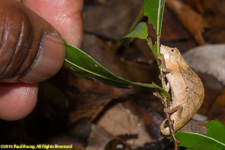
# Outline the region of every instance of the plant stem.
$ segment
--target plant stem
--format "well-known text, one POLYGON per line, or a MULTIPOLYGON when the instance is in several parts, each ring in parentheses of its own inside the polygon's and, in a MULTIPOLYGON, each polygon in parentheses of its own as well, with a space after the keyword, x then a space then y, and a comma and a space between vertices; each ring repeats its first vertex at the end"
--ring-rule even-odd
MULTIPOLYGON (((168 124, 171 136, 174 142, 174 144, 175 150, 179 150, 179 142, 176 137, 175 134, 175 132, 173 126, 173 122, 170 117, 172 115, 170 114, 165 112, 167 120, 168 120, 168 124)), ((164 106, 164 108, 168 108, 169 106, 168 107, 169 102, 168 104, 168 99, 161 96, 162 95, 158 92, 155 92, 152 94, 159 98, 162 103, 164 106)))
POLYGON ((160 35, 157 35, 157 52, 159 56, 160 54, 160 35))
MULTIPOLYGON (((165 78, 163 73, 162 66, 161 62, 157 59, 157 61, 159 68, 160 74, 160 78, 163 89, 167 88, 166 87, 165 82, 165 78)), ((160 55, 160 35, 157 35, 157 54, 160 55)))
MULTIPOLYGON (((173 122, 170 117, 172 115, 168 113, 165 113, 168 120, 168 124, 170 131, 171 136, 174 142, 174 148, 175 150, 179 150, 179 141, 177 140, 173 126, 173 122)), ((167 104, 164 106, 167 107, 169 106, 166 106, 167 104)))
MULTIPOLYGON (((170 114, 165 112, 167 120, 168 120, 168 124, 170 131, 171 136, 174 142, 174 146, 175 150, 179 150, 179 141, 177 140, 173 126, 173 122, 170 117, 172 115, 170 114)), ((166 90, 166 86, 165 77, 164 73, 162 69, 162 61, 161 63, 158 59, 157 61, 159 68, 160 72, 160 76, 163 89, 166 90)), ((165 108, 169 108, 170 107, 169 102, 170 104, 170 99, 168 99, 168 97, 166 98, 162 98, 161 101, 164 105, 165 108)), ((160 54, 160 35, 157 35, 157 53, 160 54)))
MULTIPOLYGON (((160 22, 158 20, 157 23, 157 29, 156 34, 157 32, 157 39, 158 37, 161 33, 160 32, 160 27, 159 29, 160 25, 159 27, 160 22)), ((160 13, 161 7, 160 9, 161 4, 161 0, 159 0, 158 10, 158 14, 157 15, 159 19, 160 13)))

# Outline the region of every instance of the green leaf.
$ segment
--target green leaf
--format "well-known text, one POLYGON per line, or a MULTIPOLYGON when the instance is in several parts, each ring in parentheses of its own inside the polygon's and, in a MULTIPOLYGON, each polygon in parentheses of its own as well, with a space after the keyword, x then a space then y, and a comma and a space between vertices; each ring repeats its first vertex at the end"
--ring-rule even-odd
POLYGON ((222 149, 212 145, 204 144, 198 144, 198 145, 191 147, 185 150, 224 150, 222 149))
POLYGON ((176 134, 176 136, 180 142, 180 146, 183 146, 189 148, 195 146, 199 144, 206 144, 210 145, 223 149, 225 149, 225 144, 213 138, 206 135, 199 134, 197 133, 187 132, 183 132, 177 131, 176 134))
POLYGON ((121 38, 133 38, 146 39, 148 36, 148 28, 146 23, 144 22, 140 22, 133 31, 121 38))
MULTIPOLYGON (((211 147, 217 147, 217 149, 225 149, 225 127, 222 123, 217 120, 216 120, 208 123, 206 126, 208 130, 208 131, 207 135, 204 135, 196 133, 188 132, 182 132, 178 131, 176 132, 176 136, 180 142, 180 146, 183 146, 189 148, 193 148, 198 147, 202 145, 208 145, 211 147)), ((198 148, 201 149, 205 149, 203 148, 198 148)))
POLYGON ((157 46, 157 42, 156 41, 153 47, 152 51, 155 57, 159 56, 159 54, 157 48, 158 44, 157 46))
POLYGON ((114 74, 105 68, 100 64, 88 55, 81 50, 77 48, 70 45, 64 40, 66 49, 66 54, 64 62, 64 67, 68 68, 70 70, 78 76, 87 79, 92 80, 96 79, 104 83, 113 87, 122 88, 128 88, 129 85, 136 85, 144 87, 152 88, 156 88, 160 90, 160 91, 169 94, 165 91, 159 86, 155 84, 142 83, 134 82, 127 80, 114 74))
POLYGON ((127 48, 129 47, 130 43, 130 38, 136 38, 143 39, 147 39, 148 35, 148 28, 146 23, 144 22, 140 22, 133 31, 132 31, 128 34, 121 38, 121 41, 123 45, 127 48))
POLYGON ((216 120, 209 122, 206 126, 206 127, 208 130, 207 136, 211 137, 222 142, 223 143, 225 143, 225 128, 224 124, 217 120, 216 120))
POLYGON ((149 22, 152 23, 156 31, 156 33, 158 36, 161 35, 161 31, 163 19, 163 16, 165 4, 165 0, 144 0, 143 10, 143 14, 147 16, 149 18, 149 22))

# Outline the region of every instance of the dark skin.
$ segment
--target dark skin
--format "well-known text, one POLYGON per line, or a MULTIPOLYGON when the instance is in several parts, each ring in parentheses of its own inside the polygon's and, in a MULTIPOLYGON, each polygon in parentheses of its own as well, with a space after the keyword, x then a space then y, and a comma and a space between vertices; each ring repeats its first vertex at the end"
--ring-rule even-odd
MULTIPOLYGON (((44 39, 41 42, 47 41, 43 45, 43 49, 41 53, 41 57, 35 63, 33 68, 19 81, 23 82, 16 83, 12 80, 7 80, 7 82, 0 80, 0 118, 6 120, 17 120, 23 118, 29 114, 34 108, 37 102, 38 82, 45 80, 50 77, 57 73, 61 67, 63 63, 64 55, 64 46, 53 47, 55 44, 44 39), (57 58, 57 61, 48 61, 52 58, 57 58), (51 69, 44 67, 49 65, 50 63, 51 69), (34 76, 38 73, 38 79, 34 76), (42 74, 43 71, 46 74, 42 74)), ((79 47, 81 45, 83 29, 82 28, 82 20, 81 15, 83 7, 83 0, 25 0, 13 0, 17 3, 21 3, 26 6, 33 11, 43 18, 49 23, 57 30, 59 34, 63 36, 69 44, 79 47)), ((40 28, 40 25, 35 25, 34 28, 40 28)))

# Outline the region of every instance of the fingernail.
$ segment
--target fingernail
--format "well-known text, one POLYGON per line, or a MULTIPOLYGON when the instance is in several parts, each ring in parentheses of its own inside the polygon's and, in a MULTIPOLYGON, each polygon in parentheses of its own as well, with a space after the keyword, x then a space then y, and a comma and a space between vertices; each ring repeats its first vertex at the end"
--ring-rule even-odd
POLYGON ((39 47, 39 51, 37 56, 35 60, 30 68, 25 75, 20 78, 19 81, 27 83, 37 83, 45 80, 49 78, 58 72, 61 67, 62 67, 65 55, 65 48, 64 43, 61 37, 58 33, 46 33, 44 34, 39 47))

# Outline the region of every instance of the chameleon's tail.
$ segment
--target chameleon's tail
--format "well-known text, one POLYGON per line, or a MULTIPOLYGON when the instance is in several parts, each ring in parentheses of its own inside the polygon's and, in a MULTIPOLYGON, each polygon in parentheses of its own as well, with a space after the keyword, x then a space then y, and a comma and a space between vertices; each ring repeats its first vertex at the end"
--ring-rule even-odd
POLYGON ((160 127, 161 132, 165 135, 170 135, 169 127, 164 127, 165 123, 167 120, 166 118, 161 124, 160 127))

